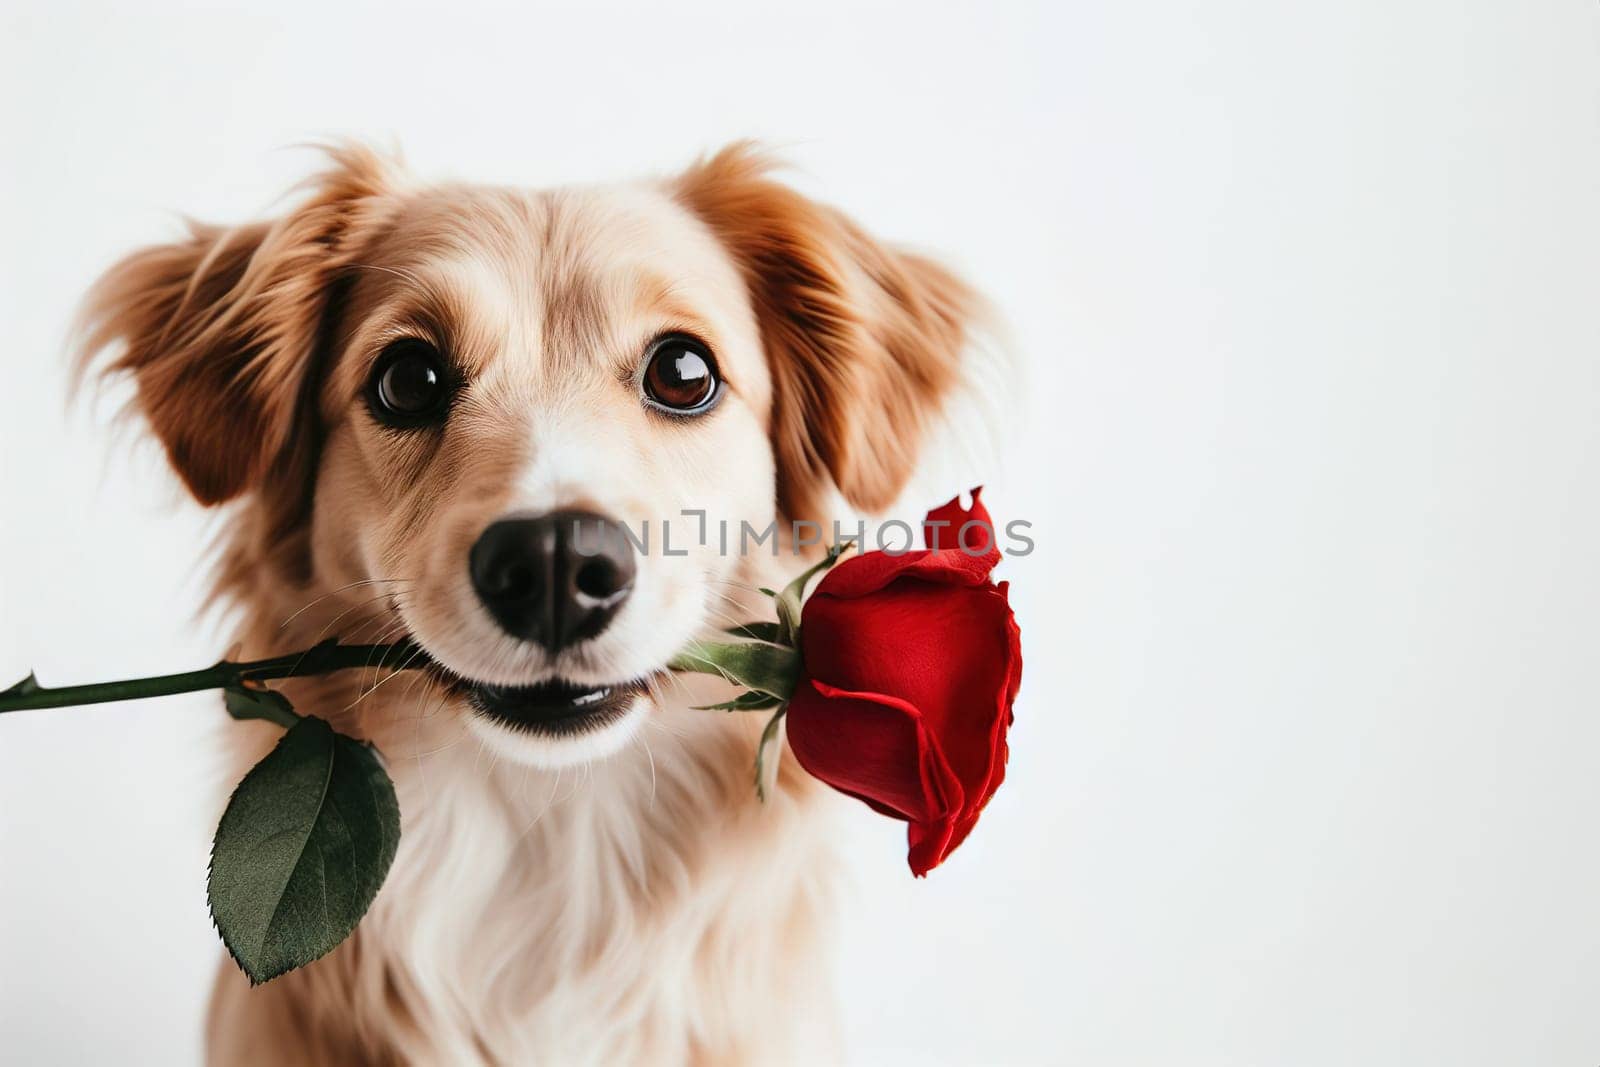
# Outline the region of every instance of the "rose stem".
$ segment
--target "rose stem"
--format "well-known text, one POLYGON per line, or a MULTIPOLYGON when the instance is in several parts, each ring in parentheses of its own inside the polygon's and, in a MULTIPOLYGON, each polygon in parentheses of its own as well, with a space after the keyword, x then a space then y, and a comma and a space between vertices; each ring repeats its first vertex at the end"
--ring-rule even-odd
POLYGON ((416 646, 404 642, 384 645, 337 645, 248 662, 221 661, 205 669, 151 677, 60 687, 26 686, 27 679, 10 690, 0 691, 0 713, 20 710, 49 708, 136 699, 223 688, 249 682, 313 675, 354 668, 382 668, 390 655, 413 652, 416 646), (317 651, 308 667, 305 662, 310 651, 317 651))

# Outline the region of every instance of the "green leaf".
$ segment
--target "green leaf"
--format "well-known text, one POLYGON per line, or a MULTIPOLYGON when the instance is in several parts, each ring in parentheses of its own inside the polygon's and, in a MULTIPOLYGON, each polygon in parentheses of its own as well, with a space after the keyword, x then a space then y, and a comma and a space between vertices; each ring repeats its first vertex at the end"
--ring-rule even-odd
POLYGON ((673 669, 718 675, 733 683, 781 700, 787 700, 793 692, 799 678, 800 660, 798 652, 793 648, 761 642, 742 642, 736 643, 695 641, 684 649, 667 664, 673 669))
POLYGON ((749 691, 730 701, 713 705, 693 707, 693 710, 756 711, 778 706, 782 702, 777 698, 765 693, 749 691))
POLYGON ((791 581, 775 599, 779 623, 780 643, 797 646, 802 614, 802 607, 807 584, 818 573, 831 569, 845 551, 852 546, 853 541, 844 541, 831 546, 827 551, 824 558, 791 581))
POLYGON ((780 643, 780 627, 776 622, 753 622, 727 628, 723 632, 730 635, 755 640, 765 641, 771 643, 780 643))
POLYGON ((225 708, 232 717, 238 720, 263 720, 273 722, 286 728, 292 728, 300 719, 289 700, 281 693, 269 689, 240 685, 227 687, 224 691, 225 708))
POLYGON ((786 645, 797 646, 802 614, 802 604, 800 598, 790 595, 787 591, 776 598, 775 605, 778 618, 779 642, 786 645))
POLYGON ((775 782, 777 761, 781 753, 781 747, 777 744, 779 728, 787 710, 787 704, 780 706, 768 722, 761 736, 756 754, 754 779, 758 799, 763 803, 767 800, 768 792, 767 784, 769 766, 775 782))
POLYGON ((30 671, 28 675, 10 687, 4 690, 2 694, 13 695, 22 695, 38 692, 41 688, 34 673, 30 671))
POLYGON ((373 748, 334 731, 325 720, 312 716, 300 719, 238 785, 220 821, 213 846, 208 895, 212 917, 230 954, 255 985, 322 957, 345 939, 369 908, 392 863, 400 835, 399 809, 393 787, 373 748))

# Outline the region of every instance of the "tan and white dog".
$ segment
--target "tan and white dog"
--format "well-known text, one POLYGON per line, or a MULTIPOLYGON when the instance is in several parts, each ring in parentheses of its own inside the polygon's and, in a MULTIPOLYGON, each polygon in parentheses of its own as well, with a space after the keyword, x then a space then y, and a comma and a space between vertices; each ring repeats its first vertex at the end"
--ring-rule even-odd
MULTIPOLYGON (((845 217, 773 180, 761 155, 736 145, 666 181, 545 191, 413 183, 392 160, 359 148, 338 149, 297 208, 280 218, 227 229, 196 225, 184 241, 140 250, 110 270, 89 299, 85 356, 135 380, 139 407, 193 495, 204 505, 230 504, 216 593, 239 610, 244 655, 273 655, 335 634, 347 640, 415 640, 433 661, 430 671, 345 674, 285 685, 294 703, 379 746, 397 785, 404 834, 388 881, 356 933, 330 956, 257 989, 226 963, 214 987, 208 1049, 213 1064, 621 1064, 829 1062, 836 1058, 827 961, 830 865, 816 786, 788 760, 772 801, 758 806, 749 780, 760 718, 689 710, 728 696, 725 686, 664 674, 663 665, 689 638, 769 611, 752 592, 800 569, 795 560, 695 543, 687 510, 736 529, 821 517, 836 495, 865 512, 889 506, 910 475, 926 428, 961 378, 978 300, 932 261, 880 245, 845 217), (576 533, 657 526, 653 552, 614 538, 596 555, 576 533), (659 551, 662 521, 674 522, 674 554, 659 551)), ((275 743, 275 727, 233 726, 240 773, 275 743)))

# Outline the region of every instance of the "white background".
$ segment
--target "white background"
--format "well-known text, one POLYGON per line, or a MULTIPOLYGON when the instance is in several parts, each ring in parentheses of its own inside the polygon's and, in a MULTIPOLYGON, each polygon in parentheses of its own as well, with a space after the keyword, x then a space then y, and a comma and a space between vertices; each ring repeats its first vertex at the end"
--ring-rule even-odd
MULTIPOLYGON (((279 1, 257 12, 8 3, 0 33, 0 521, 0 683, 32 667, 53 684, 208 663, 225 642, 215 623, 194 623, 206 526, 132 434, 113 435, 102 410, 67 405, 62 345, 75 303, 98 270, 133 245, 174 235, 176 212, 228 222, 260 214, 313 162, 295 143, 347 132, 398 141, 421 174, 532 184, 661 173, 738 135, 769 138, 799 164, 801 185, 844 206, 878 233, 940 251, 1001 305, 1031 378, 1010 461, 990 478, 995 513, 1034 522, 1039 551, 1007 564, 1028 655, 1009 780, 968 845, 924 883, 907 876, 899 827, 866 814, 854 821, 841 983, 855 1063, 1589 1064, 1600 1062, 1600 311, 1600 14, 1591 2, 1061 2, 976 8, 721 4, 346 8, 279 1)), ((218 780, 215 703, 199 698, 10 716, 0 722, 0 1058, 17 1063, 191 1064, 217 946, 203 907, 205 856, 218 780)))

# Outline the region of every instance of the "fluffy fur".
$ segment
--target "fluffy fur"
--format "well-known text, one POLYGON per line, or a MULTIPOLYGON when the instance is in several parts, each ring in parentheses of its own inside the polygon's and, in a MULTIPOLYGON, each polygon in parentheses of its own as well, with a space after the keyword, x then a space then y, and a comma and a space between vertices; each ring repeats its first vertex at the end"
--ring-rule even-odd
MULTIPOLYGON (((489 723, 423 672, 353 672, 284 686, 295 702, 383 751, 404 811, 403 839, 389 880, 353 938, 322 960, 255 990, 226 962, 216 981, 208 1029, 212 1063, 694 1064, 832 1061, 836 1056, 827 974, 828 836, 820 789, 786 759, 772 801, 758 805, 749 778, 760 718, 692 711, 728 694, 716 681, 656 673, 686 639, 765 611, 755 587, 780 583, 796 561, 716 552, 716 536, 679 557, 647 553, 629 604, 602 635, 555 657, 503 634, 473 598, 464 559, 475 536, 499 516, 577 506, 692 531, 680 509, 703 509, 712 524, 820 518, 836 490, 862 510, 885 508, 910 475, 924 427, 957 380, 976 303, 971 291, 938 265, 877 243, 846 218, 774 181, 761 154, 739 144, 666 181, 541 192, 413 182, 396 162, 360 148, 340 149, 287 216, 231 229, 194 225, 185 240, 139 251, 111 269, 89 297, 85 353, 137 382, 138 406, 192 494, 204 505, 231 503, 217 593, 239 609, 245 655, 270 655, 332 635, 375 642, 413 635, 445 668, 478 681, 520 685, 556 676, 596 684, 653 674, 650 696, 602 736, 534 739, 489 723), (449 353, 466 383, 443 429, 398 434, 375 423, 361 399, 372 361, 389 341, 419 335, 449 353), (693 330, 713 347, 730 390, 715 412, 695 420, 668 420, 639 403, 636 371, 647 343, 664 330, 693 330)), ((230 727, 240 773, 275 743, 274 729, 255 722, 230 727)))

